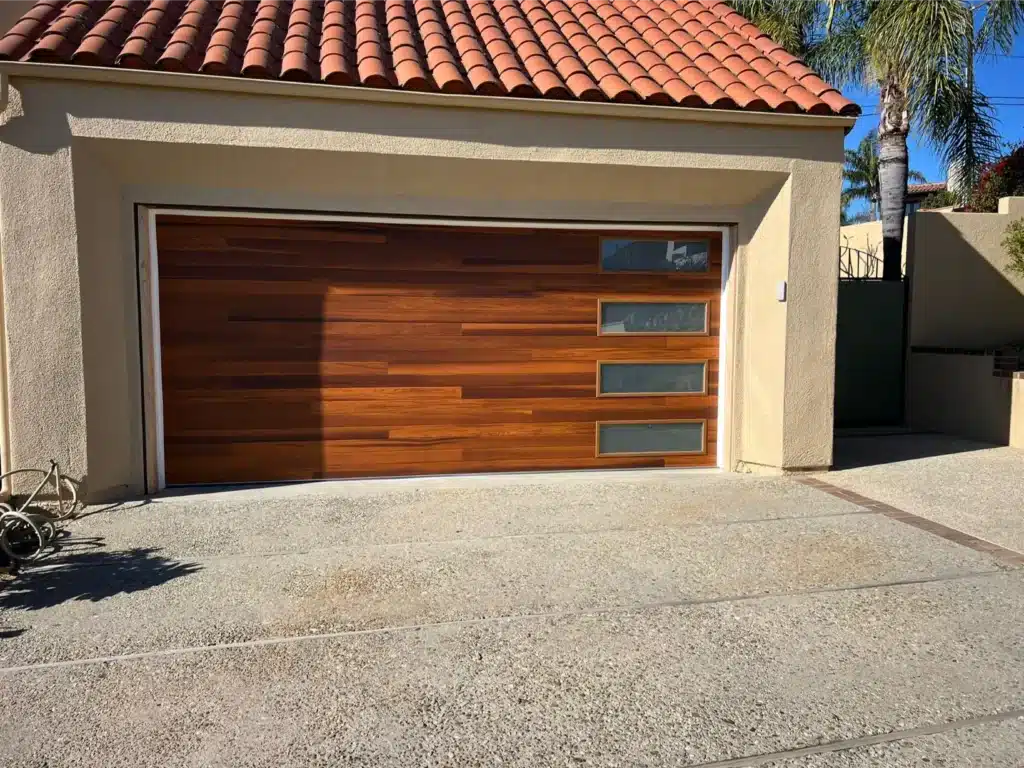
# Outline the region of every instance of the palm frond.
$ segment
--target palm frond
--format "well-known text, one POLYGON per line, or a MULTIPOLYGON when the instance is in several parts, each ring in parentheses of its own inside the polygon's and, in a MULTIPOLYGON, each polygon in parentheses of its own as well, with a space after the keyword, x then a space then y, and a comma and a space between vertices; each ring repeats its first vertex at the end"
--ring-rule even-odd
POLYGON ((964 0, 928 0, 924 2, 908 2, 904 0, 879 0, 872 11, 865 30, 866 46, 872 66, 878 71, 896 75, 911 95, 921 90, 917 84, 929 81, 933 73, 963 72, 967 66, 968 52, 965 42, 973 37, 973 15, 964 0))
POLYGON ((808 65, 819 73, 828 81, 838 85, 859 84, 864 81, 866 74, 866 40, 863 26, 856 23, 847 16, 833 23, 833 31, 821 40, 809 47, 805 57, 808 65))
POLYGON ((826 35, 830 34, 836 14, 837 6, 837 0, 826 0, 828 11, 827 18, 825 24, 825 33, 826 35))
POLYGON ((852 202, 859 200, 864 200, 869 202, 873 205, 876 198, 871 189, 860 187, 848 187, 842 191, 841 196, 842 205, 845 206, 852 202))
POLYGON ((985 6, 985 13, 977 35, 977 47, 979 52, 986 53, 996 51, 1006 54, 1011 53, 1016 34, 1024 28, 1024 0, 991 0, 985 6))
POLYGON ((927 183, 927 179, 924 175, 917 171, 910 170, 908 173, 908 181, 916 183, 927 183))
MULTIPOLYGON (((998 156, 999 142, 996 117, 990 102, 975 86, 973 64, 976 54, 999 50, 1007 53, 1024 26, 1024 0, 863 0, 732 0, 734 7, 832 83, 885 85, 886 93, 893 95, 883 119, 885 130, 906 131, 905 113, 910 113, 912 128, 926 136, 945 162, 960 173, 969 186, 983 166, 998 156), (983 13, 977 32, 974 16, 983 13)), ((878 199, 877 137, 873 146, 867 140, 845 154, 844 201, 857 198, 878 199)), ((920 175, 910 171, 909 180, 924 181, 920 175)))
POLYGON ((870 189, 875 187, 876 181, 870 174, 863 172, 852 172, 844 169, 843 176, 843 180, 847 185, 862 187, 870 189))
POLYGON ((841 202, 844 209, 857 200, 866 200, 873 209, 880 195, 879 183, 878 138, 875 131, 869 131, 861 140, 855 149, 845 150, 845 159, 843 173, 844 188, 841 194, 841 202))
POLYGON ((819 14, 818 3, 814 0, 734 0, 731 4, 735 9, 788 51, 798 56, 806 55, 809 43, 809 33, 814 27, 819 14))
POLYGON ((936 76, 931 91, 931 98, 923 102, 917 123, 948 167, 955 171, 966 188, 973 187, 985 165, 991 162, 1000 154, 1001 142, 995 112, 987 97, 959 76, 946 77, 936 76))

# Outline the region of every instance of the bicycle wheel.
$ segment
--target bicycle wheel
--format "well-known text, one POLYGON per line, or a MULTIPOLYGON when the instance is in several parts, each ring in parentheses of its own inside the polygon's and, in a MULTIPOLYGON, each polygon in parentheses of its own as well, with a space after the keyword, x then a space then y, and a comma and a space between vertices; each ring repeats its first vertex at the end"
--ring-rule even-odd
POLYGON ((55 520, 64 520, 73 516, 77 509, 77 489, 70 479, 62 476, 58 484, 56 475, 51 475, 47 470, 29 469, 8 471, 0 476, 0 482, 10 478, 18 484, 18 492, 12 494, 11 503, 13 508, 21 508, 28 499, 31 493, 42 481, 47 480, 29 506, 30 511, 41 513, 55 520))
POLYGON ((54 521, 62 521, 74 517, 77 511, 78 502, 76 485, 68 478, 61 475, 59 483, 55 483, 56 489, 55 498, 48 500, 44 500, 44 508, 49 507, 48 514, 54 521))
POLYGON ((0 548, 10 559, 23 562, 28 562, 37 559, 44 551, 49 541, 42 528, 31 516, 15 511, 7 504, 0 504, 0 548))

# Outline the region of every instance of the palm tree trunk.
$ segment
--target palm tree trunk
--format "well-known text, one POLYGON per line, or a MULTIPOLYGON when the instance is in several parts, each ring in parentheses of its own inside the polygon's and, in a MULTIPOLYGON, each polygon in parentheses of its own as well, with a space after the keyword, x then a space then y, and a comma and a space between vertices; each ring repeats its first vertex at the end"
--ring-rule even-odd
POLYGON ((908 159, 907 138, 909 130, 909 118, 906 93, 894 77, 888 76, 880 85, 879 168, 879 179, 882 219, 883 247, 883 280, 900 280, 902 276, 902 260, 903 232, 907 192, 908 159))

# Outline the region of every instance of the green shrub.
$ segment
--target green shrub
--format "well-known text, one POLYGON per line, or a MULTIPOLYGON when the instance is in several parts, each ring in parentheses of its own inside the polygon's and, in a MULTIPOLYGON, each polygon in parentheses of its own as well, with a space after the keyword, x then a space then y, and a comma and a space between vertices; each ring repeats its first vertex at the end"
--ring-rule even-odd
POLYGON ((921 210, 929 210, 959 205, 960 202, 955 194, 947 189, 933 192, 923 199, 920 206, 921 210))
POLYGON ((1009 224, 1004 234, 1003 246, 1009 258, 1008 271, 1024 278, 1024 219, 1017 219, 1009 224))

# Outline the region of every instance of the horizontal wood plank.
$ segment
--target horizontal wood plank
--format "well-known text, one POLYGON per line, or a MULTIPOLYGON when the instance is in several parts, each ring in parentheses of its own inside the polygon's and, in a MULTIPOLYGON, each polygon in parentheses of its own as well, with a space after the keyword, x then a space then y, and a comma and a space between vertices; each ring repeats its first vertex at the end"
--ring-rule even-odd
POLYGON ((458 472, 714 465, 717 440, 721 242, 718 232, 697 233, 713 242, 708 273, 637 274, 601 272, 598 259, 600 237, 631 237, 630 231, 578 231, 373 225, 159 216, 158 227, 166 475, 169 484, 243 482, 458 472), (595 422, 698 419, 707 421, 707 452, 699 455, 595 457, 595 422), (694 361, 708 362, 708 393, 696 395, 596 397, 596 365, 602 361, 694 361), (597 335, 599 300, 647 302, 706 301, 710 333, 701 336, 597 335))

